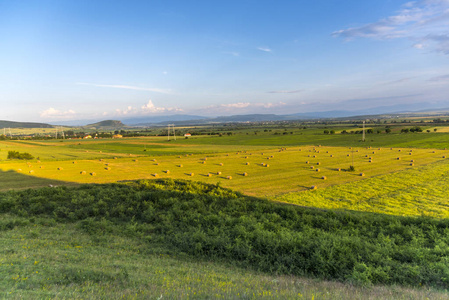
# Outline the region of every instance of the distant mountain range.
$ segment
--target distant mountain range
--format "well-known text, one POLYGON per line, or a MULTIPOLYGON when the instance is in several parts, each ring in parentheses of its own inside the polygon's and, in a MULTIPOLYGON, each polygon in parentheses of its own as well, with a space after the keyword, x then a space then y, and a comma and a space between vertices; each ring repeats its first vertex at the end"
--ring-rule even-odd
MULTIPOLYGON (((178 125, 201 125, 222 123, 243 122, 252 122, 302 120, 340 119, 345 118, 359 119, 368 118, 390 117, 395 116, 400 117, 424 115, 449 115, 449 108, 433 108, 422 110, 403 110, 401 105, 396 105, 353 111, 341 110, 299 113, 286 115, 266 114, 253 114, 209 117, 194 115, 181 115, 155 116, 128 118, 117 120, 106 120, 102 121, 90 120, 85 120, 58 122, 57 125, 84 127, 87 129, 104 130, 111 130, 124 129, 134 127, 165 126, 172 123, 178 125)), ((51 128, 57 126, 43 123, 0 121, 0 128, 51 128)))

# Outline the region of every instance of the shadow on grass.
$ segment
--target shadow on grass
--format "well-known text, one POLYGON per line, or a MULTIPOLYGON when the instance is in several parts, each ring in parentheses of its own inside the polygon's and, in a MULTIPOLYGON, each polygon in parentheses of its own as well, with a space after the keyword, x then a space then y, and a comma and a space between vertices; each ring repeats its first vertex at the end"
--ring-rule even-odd
POLYGON ((11 170, 5 171, 0 170, 0 191, 3 191, 15 189, 23 189, 50 186, 66 185, 67 186, 74 186, 78 185, 77 183, 57 180, 37 177, 30 175, 11 170))

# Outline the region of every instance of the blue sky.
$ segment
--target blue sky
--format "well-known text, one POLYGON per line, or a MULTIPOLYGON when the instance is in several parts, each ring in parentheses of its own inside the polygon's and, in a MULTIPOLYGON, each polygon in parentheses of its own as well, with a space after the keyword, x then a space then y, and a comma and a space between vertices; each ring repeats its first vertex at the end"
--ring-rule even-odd
POLYGON ((312 1, 152 1, 24 1, 0 0, 0 120, 53 122, 80 119, 121 119, 136 116, 191 114, 211 116, 256 113, 272 113, 281 114, 333 110, 355 110, 381 106, 402 105, 406 108, 422 102, 435 107, 449 107, 449 0, 399 1, 395 0, 357 1, 316 0, 312 1))

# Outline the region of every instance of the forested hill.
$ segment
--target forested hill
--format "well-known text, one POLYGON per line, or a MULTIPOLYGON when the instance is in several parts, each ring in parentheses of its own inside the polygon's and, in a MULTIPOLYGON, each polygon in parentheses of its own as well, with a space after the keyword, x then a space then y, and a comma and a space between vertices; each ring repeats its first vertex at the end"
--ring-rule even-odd
POLYGON ((48 124, 44 123, 26 122, 18 122, 10 121, 0 120, 0 128, 52 128, 55 126, 48 124))

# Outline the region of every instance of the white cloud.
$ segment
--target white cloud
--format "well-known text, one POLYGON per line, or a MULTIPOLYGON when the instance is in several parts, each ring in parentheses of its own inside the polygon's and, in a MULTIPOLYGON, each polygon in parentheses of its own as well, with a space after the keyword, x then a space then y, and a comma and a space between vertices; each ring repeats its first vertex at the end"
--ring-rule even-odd
POLYGON ((372 23, 365 24, 360 26, 339 30, 332 33, 333 37, 341 37, 347 40, 359 38, 367 38, 383 40, 402 38, 407 38, 414 41, 413 48, 421 49, 427 46, 432 46, 434 50, 445 54, 449 54, 449 0, 420 0, 406 3, 396 14, 372 23))
POLYGON ((261 51, 268 52, 272 52, 272 50, 270 48, 266 47, 258 47, 257 49, 261 51))
MULTIPOLYGON (((144 91, 148 91, 166 94, 170 94, 172 92, 171 91, 167 89, 153 88, 147 88, 134 86, 122 85, 110 85, 100 84, 82 83, 76 83, 79 85, 85 85, 98 87, 113 88, 124 89, 135 90, 144 91)), ((163 73, 166 74, 166 72, 163 73)))
POLYGON ((171 112, 178 112, 183 110, 175 107, 156 107, 153 103, 151 99, 150 99, 147 104, 143 105, 141 108, 141 110, 145 113, 152 113, 171 112))
POLYGON ((273 103, 270 102, 266 103, 258 102, 254 103, 246 102, 236 102, 238 103, 223 104, 208 106, 204 108, 200 109, 200 111, 204 110, 208 113, 232 113, 230 114, 239 113, 256 113, 265 111, 268 109, 278 108, 282 107, 287 104, 283 102, 273 103))
POLYGON ((299 93, 303 91, 304 90, 280 90, 276 91, 270 91, 266 93, 282 93, 280 94, 287 93, 299 93))
POLYGON ((222 107, 231 108, 245 108, 251 105, 251 103, 245 102, 246 103, 242 102, 238 102, 240 103, 226 104, 219 105, 222 107))
POLYGON ((41 112, 40 115, 41 118, 63 119, 65 119, 73 117, 76 113, 76 112, 70 109, 66 111, 61 111, 50 107, 50 108, 41 112))

